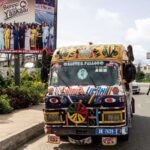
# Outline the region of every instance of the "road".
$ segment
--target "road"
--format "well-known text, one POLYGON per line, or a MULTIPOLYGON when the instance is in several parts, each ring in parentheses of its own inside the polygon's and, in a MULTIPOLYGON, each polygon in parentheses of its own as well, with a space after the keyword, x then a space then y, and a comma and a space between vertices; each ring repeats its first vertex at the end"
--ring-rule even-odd
POLYGON ((22 147, 17 150, 150 150, 150 94, 148 97, 145 93, 147 92, 148 87, 142 87, 141 90, 141 94, 137 95, 134 95, 135 100, 136 104, 136 112, 133 119, 133 126, 130 132, 130 134, 129 141, 125 142, 121 142, 119 143, 115 146, 111 147, 97 146, 93 145, 83 146, 73 145, 66 142, 61 142, 61 144, 60 145, 47 143, 47 137, 45 136, 44 135, 28 143, 22 147))

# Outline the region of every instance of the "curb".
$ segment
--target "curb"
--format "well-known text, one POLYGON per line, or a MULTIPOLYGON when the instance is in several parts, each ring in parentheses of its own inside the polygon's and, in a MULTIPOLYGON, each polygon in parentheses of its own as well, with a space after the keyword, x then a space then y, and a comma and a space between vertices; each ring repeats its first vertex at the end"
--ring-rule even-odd
POLYGON ((20 132, 14 134, 7 137, 7 138, 0 140, 0 150, 15 150, 22 145, 36 137, 37 137, 42 134, 44 133, 44 123, 42 122, 37 124, 36 124, 25 129, 20 132))

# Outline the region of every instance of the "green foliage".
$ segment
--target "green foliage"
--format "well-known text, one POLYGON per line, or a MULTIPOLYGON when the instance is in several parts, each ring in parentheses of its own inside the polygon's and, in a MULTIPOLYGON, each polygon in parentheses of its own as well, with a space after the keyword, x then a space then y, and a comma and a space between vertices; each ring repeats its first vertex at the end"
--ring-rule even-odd
POLYGON ((20 87, 14 86, 16 87, 6 89, 6 94, 9 96, 10 100, 10 105, 15 109, 25 108, 31 105, 31 101, 30 97, 29 97, 27 92, 20 87))
POLYGON ((136 81, 140 82, 141 81, 144 79, 145 74, 141 71, 140 71, 136 73, 136 81))
POLYGON ((6 95, 1 95, 0 98, 0 113, 8 113, 12 111, 13 109, 10 105, 9 101, 10 101, 9 97, 5 94, 6 95))
MULTIPOLYGON (((12 78, 8 76, 7 78, 2 78, 4 77, 0 76, 0 87, 1 85, 0 95, 4 95, 2 94, 8 95, 7 98, 5 96, 5 99, 8 99, 7 102, 7 106, 11 106, 10 107, 12 110, 12 108, 16 109, 25 108, 31 105, 36 105, 43 101, 44 98, 47 90, 47 87, 45 83, 40 82, 40 72, 36 71, 32 72, 28 72, 28 70, 24 70, 21 74, 21 82, 20 86, 15 86, 12 78)), ((0 104, 1 108, 1 113, 6 112, 4 113, 9 112, 4 106, 3 108, 0 104), (3 109, 4 108, 6 109, 3 109)))
POLYGON ((0 88, 5 87, 5 80, 1 74, 0 75, 0 88))
POLYGON ((0 76, 0 88, 6 88, 12 85, 13 83, 13 77, 11 76, 7 76, 5 79, 1 74, 0 76))
POLYGON ((150 74, 147 74, 143 77, 145 78, 139 81, 142 82, 147 82, 145 83, 149 82, 150 84, 150 74))
POLYGON ((35 105, 40 103, 38 102, 43 102, 43 99, 45 95, 47 89, 47 85, 46 87, 45 83, 40 82, 40 72, 37 72, 39 71, 29 73, 25 70, 26 71, 22 72, 21 77, 21 84, 20 89, 21 89, 30 97, 31 101, 32 104, 35 105))
POLYGON ((33 81, 31 82, 36 81, 40 81, 40 72, 39 71, 29 72, 28 71, 26 68, 21 74, 20 77, 22 85, 23 84, 25 83, 23 82, 29 81, 33 81))

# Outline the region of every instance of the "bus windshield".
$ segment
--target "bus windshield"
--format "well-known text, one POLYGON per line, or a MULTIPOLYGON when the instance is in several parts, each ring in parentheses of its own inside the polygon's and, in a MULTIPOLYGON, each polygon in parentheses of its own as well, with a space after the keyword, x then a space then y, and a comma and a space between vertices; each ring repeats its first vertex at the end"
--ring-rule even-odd
POLYGON ((111 86, 119 83, 119 64, 117 63, 108 62, 100 61, 91 61, 89 62, 70 62, 56 63, 51 67, 50 84, 52 86, 80 86, 93 85, 98 86, 103 85, 107 85, 111 86))

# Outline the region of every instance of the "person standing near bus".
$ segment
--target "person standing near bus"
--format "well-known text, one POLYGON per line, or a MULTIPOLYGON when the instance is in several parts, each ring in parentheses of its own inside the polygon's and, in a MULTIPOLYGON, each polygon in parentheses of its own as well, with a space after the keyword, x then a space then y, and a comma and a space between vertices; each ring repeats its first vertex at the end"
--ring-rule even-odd
POLYGON ((4 31, 2 23, 0 26, 0 50, 4 50, 4 31))

